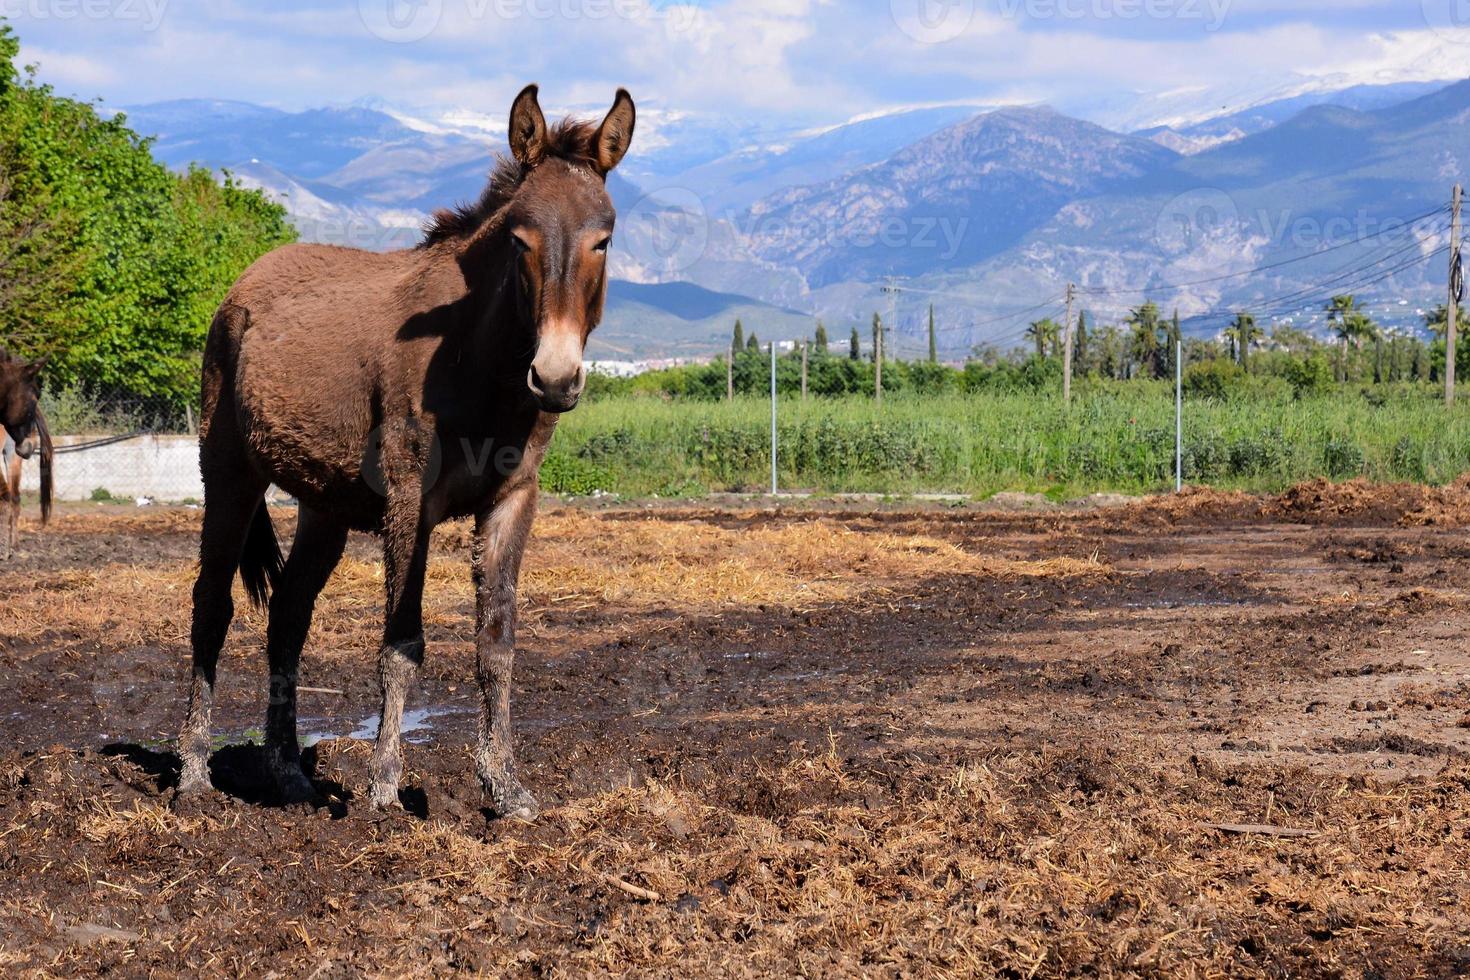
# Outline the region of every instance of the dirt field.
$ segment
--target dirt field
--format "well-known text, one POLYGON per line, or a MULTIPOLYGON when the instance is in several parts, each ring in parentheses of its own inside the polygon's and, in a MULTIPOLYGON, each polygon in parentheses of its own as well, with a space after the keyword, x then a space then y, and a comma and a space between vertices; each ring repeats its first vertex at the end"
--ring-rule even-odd
POLYGON ((260 615, 241 615, 220 666, 214 800, 176 811, 168 803, 178 764, 168 745, 182 714, 197 511, 71 510, 0 571, 0 973, 337 976, 475 971, 498 975, 1188 975, 1447 976, 1470 971, 1470 586, 1470 492, 1314 484, 1273 499, 1205 493, 1102 510, 998 513, 795 505, 775 511, 547 506, 528 555, 515 706, 522 779, 544 804, 536 824, 486 822, 469 758, 475 707, 466 529, 440 532, 425 605, 430 651, 413 707, 402 813, 376 816, 364 807, 381 579, 372 540, 357 540, 319 607, 303 670, 303 736, 328 808, 284 810, 269 803, 252 743, 266 703, 260 615))

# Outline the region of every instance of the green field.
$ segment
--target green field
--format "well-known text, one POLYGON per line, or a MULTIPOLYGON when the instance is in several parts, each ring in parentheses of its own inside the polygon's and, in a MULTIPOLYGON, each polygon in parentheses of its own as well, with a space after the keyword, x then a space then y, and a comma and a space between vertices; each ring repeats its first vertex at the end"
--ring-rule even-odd
MULTIPOLYGON (((982 496, 1005 489, 1069 497, 1097 491, 1146 492, 1173 486, 1174 428, 1172 389, 1162 382, 1085 385, 1068 408, 1047 393, 893 394, 878 406, 870 397, 814 398, 783 397, 780 403, 780 482, 783 490, 892 493, 951 492, 982 496)), ((1184 477, 1188 483, 1273 492, 1312 477, 1444 483, 1470 469, 1470 405, 1446 409, 1431 386, 1406 384, 1344 390, 1304 397, 1244 394, 1225 400, 1185 400, 1184 477)), ((679 495, 765 488, 769 480, 769 401, 745 396, 730 403, 619 395, 597 398, 563 419, 543 473, 543 485, 556 492, 679 495)))

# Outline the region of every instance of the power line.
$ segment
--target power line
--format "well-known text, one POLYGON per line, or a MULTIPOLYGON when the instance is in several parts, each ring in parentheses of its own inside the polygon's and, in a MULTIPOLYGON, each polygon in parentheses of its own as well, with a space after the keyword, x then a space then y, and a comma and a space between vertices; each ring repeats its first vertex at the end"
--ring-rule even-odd
MULTIPOLYGON (((1131 293, 1168 292, 1187 287, 1208 284, 1252 275, 1315 258, 1380 237, 1396 229, 1384 228, 1377 232, 1333 245, 1310 253, 1266 264, 1242 271, 1171 284, 1162 284, 1144 287, 1119 287, 1115 288, 1083 287, 1083 291, 1096 295, 1113 295, 1131 293)), ((1441 213, 1447 213, 1449 205, 1443 204, 1438 207, 1405 222, 1405 227, 1412 231, 1412 226, 1417 222, 1441 213)))

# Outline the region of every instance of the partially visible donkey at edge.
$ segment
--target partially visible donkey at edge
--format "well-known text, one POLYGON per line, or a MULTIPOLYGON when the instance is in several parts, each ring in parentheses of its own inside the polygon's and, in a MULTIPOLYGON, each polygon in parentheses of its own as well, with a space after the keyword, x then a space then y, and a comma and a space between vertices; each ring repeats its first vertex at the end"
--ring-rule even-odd
POLYGON ((22 462, 39 452, 41 472, 40 499, 43 525, 49 521, 53 494, 53 446, 44 418, 39 409, 39 376, 44 367, 44 360, 28 363, 13 357, 0 347, 0 559, 9 559, 18 542, 18 520, 21 507, 20 489, 22 462))
POLYGON ((531 84, 513 102, 509 123, 510 159, 501 158, 479 202, 437 214, 423 242, 413 249, 382 254, 322 245, 289 245, 260 258, 235 284, 212 321, 203 360, 201 466, 205 495, 199 574, 193 593, 193 670, 188 712, 180 738, 182 794, 208 789, 209 722, 217 661, 233 612, 230 583, 238 569, 255 604, 269 604, 266 651, 272 683, 265 733, 267 767, 285 802, 315 800, 315 789, 301 768, 296 728, 298 663, 317 597, 343 553, 349 528, 382 534, 384 544, 385 620, 378 665, 383 704, 371 767, 371 805, 397 805, 401 770, 400 729, 405 697, 425 654, 420 608, 431 530, 445 519, 473 515, 477 668, 483 699, 475 767, 494 815, 532 818, 538 806, 514 774, 509 703, 519 567, 537 503, 538 471, 559 414, 574 408, 584 387, 583 347, 602 315, 614 211, 604 180, 629 148, 635 124, 635 104, 622 89, 601 125, 567 120, 549 129, 531 84), (272 481, 298 499, 297 533, 284 565, 262 495, 272 481))

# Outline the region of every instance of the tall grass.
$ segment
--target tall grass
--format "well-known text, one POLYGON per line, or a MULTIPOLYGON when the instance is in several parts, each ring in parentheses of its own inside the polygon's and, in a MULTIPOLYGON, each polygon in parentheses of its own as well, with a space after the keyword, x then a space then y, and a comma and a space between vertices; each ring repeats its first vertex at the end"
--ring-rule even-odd
MULTIPOLYGON (((1096 491, 1143 492, 1172 485, 1174 440, 1172 392, 1163 384, 1131 383, 1083 390, 1068 408, 1053 394, 993 393, 888 397, 880 407, 867 397, 781 401, 779 474, 783 488, 831 492, 953 492, 982 495, 1009 488, 1067 496, 1096 491)), ((1384 387, 1303 398, 1248 393, 1228 400, 1186 400, 1183 474, 1187 482, 1230 488, 1276 490, 1315 476, 1446 483, 1470 468, 1470 405, 1447 410, 1427 386, 1384 387)), ((769 402, 755 397, 724 402, 672 401, 647 397, 612 397, 594 401, 562 419, 543 482, 555 491, 673 495, 764 487, 769 481, 769 402)))

